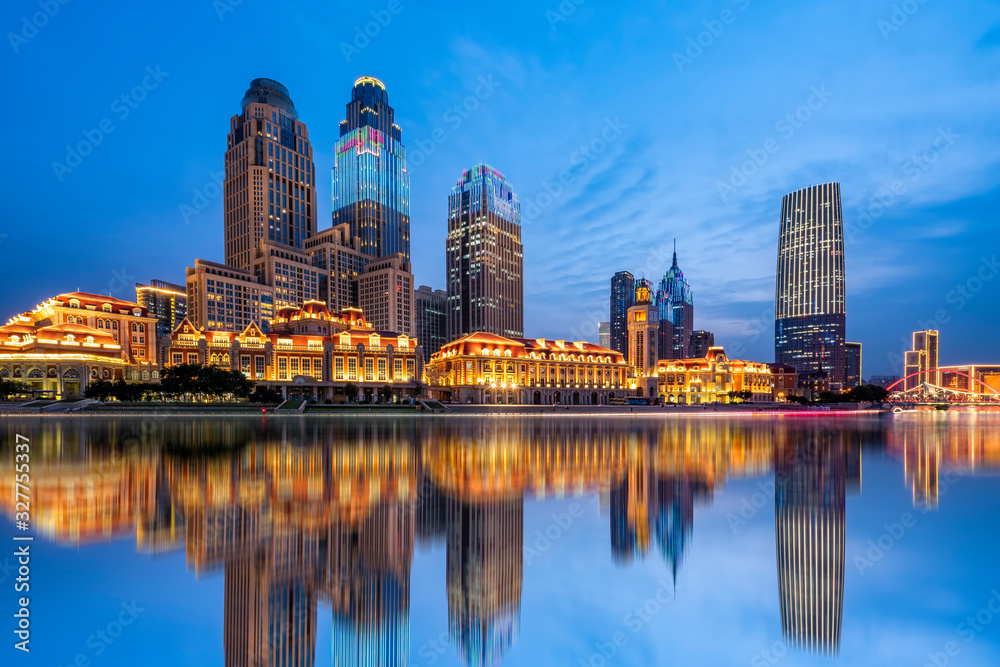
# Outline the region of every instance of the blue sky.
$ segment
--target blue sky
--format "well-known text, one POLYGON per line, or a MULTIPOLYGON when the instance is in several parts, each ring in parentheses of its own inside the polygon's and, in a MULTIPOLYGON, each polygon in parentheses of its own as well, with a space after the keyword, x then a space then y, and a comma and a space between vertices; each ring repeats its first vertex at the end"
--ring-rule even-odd
MULTIPOLYGON (((1000 91, 1000 6, 980 1, 765 3, 753 0, 711 2, 435 4, 410 1, 273 5, 255 0, 148 4, 54 3, 47 18, 37 2, 14 1, 0 8, 4 83, 11 96, 3 175, 8 201, 0 226, 4 289, 0 296, 3 319, 54 295, 77 288, 132 298, 132 282, 158 278, 180 282, 196 257, 222 261, 222 197, 208 197, 221 170, 228 124, 251 78, 265 76, 285 83, 309 129, 319 173, 329 174, 338 127, 355 78, 368 73, 385 81, 407 149, 411 177, 412 254, 417 283, 443 288, 447 195, 464 168, 485 160, 504 173, 523 202, 526 335, 596 339, 596 322, 607 317, 610 275, 623 268, 656 281, 669 266, 671 241, 677 236, 680 263, 695 291, 695 326, 715 331, 717 341, 747 358, 773 359, 773 293, 778 213, 783 193, 834 179, 842 184, 847 240, 848 338, 865 344, 864 374, 894 372, 903 336, 929 324, 942 331, 941 363, 1000 362, 995 343, 1000 267, 993 267, 1000 234, 996 226, 1000 91), (67 173, 67 149, 90 136, 96 147, 67 173), (185 221, 181 206, 204 206, 185 221), (144 85, 130 106, 119 98, 144 85)), ((320 229, 330 225, 329 177, 318 188, 320 229)))

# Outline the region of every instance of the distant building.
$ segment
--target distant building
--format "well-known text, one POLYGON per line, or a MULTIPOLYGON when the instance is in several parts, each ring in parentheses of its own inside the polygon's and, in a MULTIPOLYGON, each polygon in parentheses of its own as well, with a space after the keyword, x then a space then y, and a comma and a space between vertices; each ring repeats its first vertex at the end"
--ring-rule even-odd
POLYGON ((376 258, 361 251, 361 237, 351 236, 350 227, 346 222, 320 232, 306 241, 305 248, 312 264, 320 270, 318 291, 319 299, 325 302, 331 311, 339 312, 346 308, 359 307, 358 278, 368 264, 376 258))
POLYGON ((780 217, 776 279, 775 362, 791 365, 804 377, 822 372, 834 386, 842 386, 845 380, 844 357, 845 329, 846 323, 843 224, 839 183, 829 183, 801 189, 783 197, 780 217))
POLYGON ((913 331, 912 338, 912 349, 904 353, 904 365, 905 389, 912 389, 924 383, 940 387, 938 368, 938 345, 939 333, 935 330, 913 331))
POLYGON ((368 264, 358 278, 358 304, 367 319, 375 329, 395 331, 412 337, 414 331, 413 308, 413 296, 414 292, 413 277, 409 263, 400 252, 396 254, 377 259, 368 264))
POLYGON ((168 335, 187 314, 187 296, 185 287, 164 281, 154 279, 147 285, 136 283, 136 302, 159 320, 156 327, 156 336, 168 335))
POLYGON ((599 322, 598 326, 599 346, 611 349, 611 322, 599 322))
POLYGON ((252 322, 266 331, 275 312, 274 288, 261 283, 251 271, 196 258, 195 266, 186 268, 186 286, 188 313, 187 317, 194 326, 200 329, 242 331, 252 322))
POLYGON ((629 352, 628 358, 642 395, 648 396, 650 391, 655 391, 655 379, 658 359, 659 309, 652 302, 652 296, 648 281, 640 280, 636 285, 635 304, 628 311, 628 330, 629 352))
POLYGON ((794 368, 785 364, 774 363, 769 364, 773 381, 773 400, 779 402, 785 401, 791 396, 796 396, 800 395, 798 383, 797 373, 794 368))
POLYGON ((415 292, 414 314, 416 325, 416 334, 421 343, 425 362, 429 361, 432 354, 440 349, 447 341, 447 293, 443 290, 433 290, 430 286, 422 285, 415 292))
POLYGON ((446 241, 447 289, 448 299, 448 338, 452 340, 476 332, 490 332, 501 336, 518 338, 523 335, 523 247, 521 238, 520 207, 516 194, 502 173, 483 162, 464 171, 449 195, 448 235, 446 241))
POLYGON ((704 358, 709 348, 715 347, 715 340, 712 332, 702 330, 692 331, 690 336, 689 351, 690 358, 704 358))
POLYGON ((874 375, 869 378, 868 384, 887 388, 901 379, 896 375, 874 375))
POLYGON ((670 329, 673 340, 672 347, 672 354, 666 356, 666 350, 661 351, 660 358, 686 359, 693 356, 689 349, 690 339, 693 328, 693 295, 690 285, 678 265, 675 240, 672 264, 661 281, 655 297, 656 303, 660 311, 660 320, 668 319, 671 324, 670 329))
POLYGON ((623 354, 628 360, 628 311, 635 303, 635 288, 633 275, 626 271, 619 271, 612 277, 611 282, 610 314, 611 342, 609 348, 623 354))
POLYGON ((964 365, 942 366, 938 368, 941 386, 951 389, 956 389, 975 392, 995 396, 1000 395, 1000 364, 970 364, 964 365))
POLYGON ((845 342, 845 379, 844 388, 849 389, 860 386, 862 382, 862 344, 857 342, 845 342))
POLYGON ((253 260, 253 270, 258 282, 273 288, 275 308, 302 306, 305 302, 318 299, 320 280, 322 271, 313 265, 308 254, 289 245, 265 240, 260 243, 258 254, 253 260))

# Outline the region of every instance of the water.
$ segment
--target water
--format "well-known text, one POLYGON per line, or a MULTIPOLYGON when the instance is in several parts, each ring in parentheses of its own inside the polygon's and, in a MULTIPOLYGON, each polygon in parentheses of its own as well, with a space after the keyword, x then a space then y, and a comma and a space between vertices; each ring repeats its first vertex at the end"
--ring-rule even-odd
MULTIPOLYGON (((1000 455, 1000 414, 948 412, 880 417, 520 417, 328 418, 295 417, 5 418, 2 479, 12 498, 15 434, 31 440, 31 664, 79 665, 593 665, 1000 665, 1000 574, 996 569, 1000 455)), ((3 609, 16 609, 9 555, 0 565, 3 609)), ((4 506, 2 545, 14 544, 13 507, 4 506)), ((23 661, 6 628, 4 655, 23 661)))

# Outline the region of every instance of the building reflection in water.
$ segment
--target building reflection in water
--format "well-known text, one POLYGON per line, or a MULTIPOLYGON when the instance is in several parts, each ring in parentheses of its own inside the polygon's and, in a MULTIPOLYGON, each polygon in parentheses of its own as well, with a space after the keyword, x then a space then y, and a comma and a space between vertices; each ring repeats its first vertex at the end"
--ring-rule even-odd
MULTIPOLYGON (((86 544, 134 535, 141 554, 183 549, 194 573, 225 572, 224 644, 226 665, 314 665, 318 605, 332 609, 332 653, 335 665, 405 665, 410 651, 410 575, 415 544, 446 549, 447 630, 455 653, 468 665, 497 665, 517 650, 522 598, 525 499, 601 496, 610 513, 610 549, 614 562, 625 566, 655 551, 675 580, 693 539, 695 506, 710 503, 715 491, 731 479, 775 474, 776 567, 784 642, 811 651, 834 654, 839 650, 844 596, 845 496, 860 489, 860 449, 885 444, 901 460, 916 505, 937 505, 941 471, 978 472, 1000 466, 1000 431, 973 419, 936 424, 904 419, 851 423, 844 431, 819 421, 785 423, 756 419, 591 420, 574 418, 325 420, 244 418, 229 420, 32 420, 33 517, 40 532, 59 543, 86 544)), ((6 491, 13 494, 13 464, 0 477, 6 491)), ((0 452, 12 461, 12 448, 0 452)))

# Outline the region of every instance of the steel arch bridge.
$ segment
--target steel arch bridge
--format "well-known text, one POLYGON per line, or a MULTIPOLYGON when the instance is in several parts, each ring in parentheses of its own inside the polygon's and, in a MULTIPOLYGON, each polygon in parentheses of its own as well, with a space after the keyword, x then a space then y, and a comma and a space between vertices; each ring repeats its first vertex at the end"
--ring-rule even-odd
POLYGON ((887 387, 890 397, 894 400, 903 400, 937 402, 945 401, 950 402, 1000 402, 1000 392, 981 381, 967 374, 958 371, 935 369, 930 369, 912 373, 899 380, 887 387), (928 382, 926 377, 936 373, 940 374, 945 372, 969 379, 969 389, 942 386, 928 382), (908 380, 922 376, 924 379, 907 389, 908 380))

